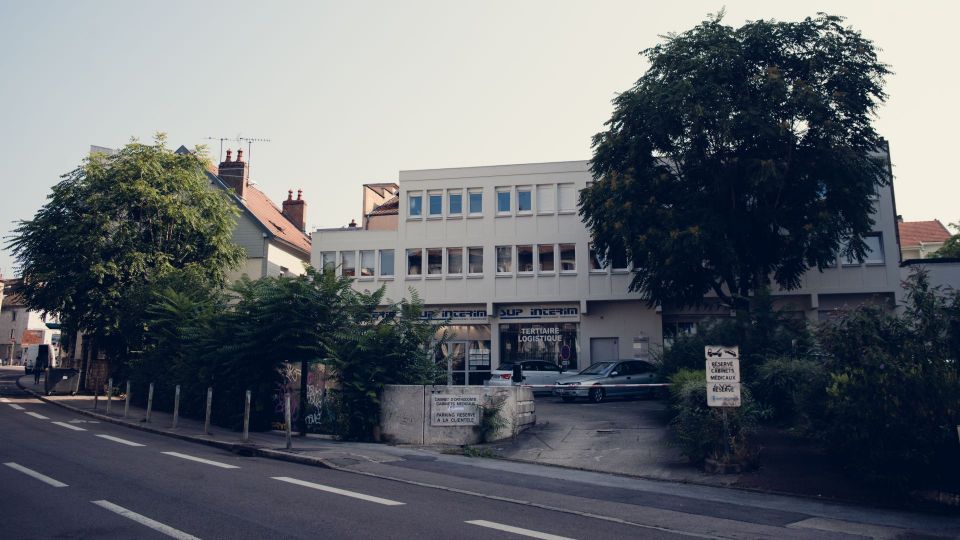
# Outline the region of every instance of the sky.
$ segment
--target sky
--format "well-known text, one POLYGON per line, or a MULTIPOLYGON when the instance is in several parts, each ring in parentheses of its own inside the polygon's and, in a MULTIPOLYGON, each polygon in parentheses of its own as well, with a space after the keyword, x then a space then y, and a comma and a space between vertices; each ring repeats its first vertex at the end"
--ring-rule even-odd
MULTIPOLYGON (((303 189, 309 228, 342 226, 360 217, 362 183, 396 181, 400 170, 589 159, 591 136, 601 130, 612 111, 611 98, 630 87, 647 69, 640 51, 660 42, 664 34, 687 30, 723 8, 730 26, 758 19, 798 20, 821 11, 843 16, 881 49, 879 57, 895 71, 887 80, 888 101, 879 110, 874 126, 890 141, 898 212, 907 220, 960 221, 960 185, 953 170, 954 132, 959 124, 956 30, 960 2, 812 1, 641 2, 637 1, 340 2, 32 1, 0 0, 0 233, 6 240, 17 221, 33 217, 60 176, 79 165, 92 144, 118 148, 134 137, 148 143, 156 132, 166 132, 170 146, 207 144, 216 162, 221 137, 270 139, 250 147, 251 179, 278 204, 290 189, 303 189)), ((6 249, 0 251, 0 270, 6 278, 16 274, 15 263, 6 249)))

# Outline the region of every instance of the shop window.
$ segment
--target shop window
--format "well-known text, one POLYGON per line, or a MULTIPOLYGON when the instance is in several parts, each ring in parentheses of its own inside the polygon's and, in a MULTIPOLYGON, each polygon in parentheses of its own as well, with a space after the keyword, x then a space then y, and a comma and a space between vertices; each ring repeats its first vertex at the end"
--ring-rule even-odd
POLYGON ((532 212, 532 188, 528 186, 517 187, 517 202, 518 206, 517 209, 518 213, 523 213, 528 214, 532 212))
POLYGON ((468 191, 469 214, 472 216, 480 216, 483 212, 483 206, 482 191, 478 189, 472 189, 468 191))
POLYGON ((455 216, 460 216, 462 213, 462 191, 450 191, 448 195, 448 215, 452 217, 455 216))
POLYGON ((560 262, 560 271, 565 273, 568 272, 576 272, 576 244, 559 244, 560 262))
POLYGON ((533 362, 543 362, 560 367, 564 370, 578 370, 578 359, 579 345, 578 341, 579 323, 524 323, 520 324, 500 324, 500 365, 533 362))
POLYGON ((496 246, 497 260, 497 274, 512 274, 512 246, 496 246))
POLYGON ((443 197, 441 192, 428 192, 428 216, 432 218, 437 218, 442 217, 442 205, 443 197))
POLYGON ((336 252, 329 251, 321 253, 321 267, 324 272, 335 270, 336 266, 336 252))
POLYGON ((390 277, 394 276, 394 250, 380 250, 380 276, 385 277, 390 277))
POLYGON ((407 259, 407 276, 422 276, 422 249, 406 249, 407 259))
POLYGON ((360 276, 365 277, 373 277, 375 273, 375 252, 372 250, 362 250, 360 253, 360 276))
POLYGON ((436 337, 438 341, 442 338, 444 342, 436 347, 436 357, 438 364, 445 367, 447 371, 447 383, 451 385, 481 385, 490 378, 491 364, 491 330, 489 325, 451 325, 438 330, 436 337))
POLYGON ((497 214, 508 214, 512 212, 511 203, 511 192, 510 188, 497 188, 496 193, 497 214))
POLYGON ((419 193, 409 193, 409 205, 408 218, 418 218, 422 216, 422 195, 419 193))
POLYGON ((537 193, 537 212, 541 214, 552 214, 555 209, 555 202, 554 185, 538 185, 536 189, 537 193))
POLYGON ((558 208, 559 212, 572 212, 576 210, 576 192, 574 188, 574 184, 571 183, 567 184, 558 184, 558 208))
POLYGON ((427 264, 428 268, 427 271, 428 275, 436 275, 438 276, 442 274, 442 248, 429 248, 427 251, 427 264))
POLYGON ((525 245, 523 246, 517 246, 517 273, 533 273, 533 249, 531 245, 525 245))
POLYGON ((472 275, 483 275, 483 247, 472 247, 468 249, 468 272, 472 275))
POLYGON ((555 256, 554 245, 538 245, 538 273, 551 273, 555 272, 555 256))
POLYGON ((454 248, 447 248, 447 274, 461 276, 463 272, 463 248, 459 247, 454 248))
POLYGON ((356 253, 353 251, 341 251, 341 271, 343 276, 352 277, 356 275, 356 253))
POLYGON ((605 257, 591 244, 589 248, 590 258, 590 272, 605 272, 607 264, 605 257))

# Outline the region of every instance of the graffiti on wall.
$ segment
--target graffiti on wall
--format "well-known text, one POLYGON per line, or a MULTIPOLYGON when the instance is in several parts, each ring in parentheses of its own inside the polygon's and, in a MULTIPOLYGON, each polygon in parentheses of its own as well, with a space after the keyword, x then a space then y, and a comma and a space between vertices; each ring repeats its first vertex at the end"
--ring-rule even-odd
MULTIPOLYGON (((307 374, 307 395, 305 417, 308 433, 324 433, 324 417, 329 418, 330 414, 326 402, 329 375, 325 366, 319 363, 312 363, 307 374)), ((274 395, 274 428, 279 429, 285 429, 284 410, 285 396, 290 395, 291 418, 295 426, 300 413, 300 386, 301 376, 299 364, 290 363, 280 368, 281 374, 280 381, 274 395)))

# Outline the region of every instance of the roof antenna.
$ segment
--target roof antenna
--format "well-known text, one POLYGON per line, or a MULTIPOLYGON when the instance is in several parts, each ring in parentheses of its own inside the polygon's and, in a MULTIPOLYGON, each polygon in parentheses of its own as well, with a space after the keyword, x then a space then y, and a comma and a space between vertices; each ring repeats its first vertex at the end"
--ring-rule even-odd
POLYGON ((252 172, 252 153, 251 151, 253 142, 271 142, 271 139, 261 138, 237 137, 239 138, 235 139, 241 143, 246 142, 248 146, 247 159, 246 158, 248 170, 252 172))

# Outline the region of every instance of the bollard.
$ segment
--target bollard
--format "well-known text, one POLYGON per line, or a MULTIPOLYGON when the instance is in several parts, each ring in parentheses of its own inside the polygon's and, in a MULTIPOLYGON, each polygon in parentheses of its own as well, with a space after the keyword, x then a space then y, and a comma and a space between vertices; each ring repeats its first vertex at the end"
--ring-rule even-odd
POLYGON ((249 425, 250 413, 251 395, 251 391, 247 390, 245 394, 244 418, 243 423, 243 436, 242 438, 243 442, 248 442, 249 438, 249 425))
POLYGON ((129 409, 129 403, 131 392, 131 384, 129 379, 126 384, 126 390, 124 402, 124 409, 123 418, 127 418, 129 409))
POLYGON ((176 429, 177 428, 179 408, 180 396, 180 385, 176 385, 175 390, 175 399, 173 412, 172 429, 176 429))
POLYGON ((148 398, 146 415, 145 420, 148 424, 151 420, 152 406, 153 401, 154 387, 154 383, 150 383, 148 393, 148 398))
POLYGON ((206 405, 206 409, 204 429, 205 434, 209 435, 210 430, 210 426, 212 405, 212 395, 213 391, 212 387, 208 387, 206 405))
POLYGON ((93 409, 96 410, 98 409, 99 383, 100 382, 97 382, 94 386, 94 402, 93 409))
POLYGON ((286 449, 291 449, 292 445, 292 435, 291 416, 290 395, 286 393, 285 398, 285 414, 286 436, 286 449))
POLYGON ((110 415, 111 411, 112 397, 113 379, 109 377, 108 382, 107 394, 106 413, 108 415, 110 415))

